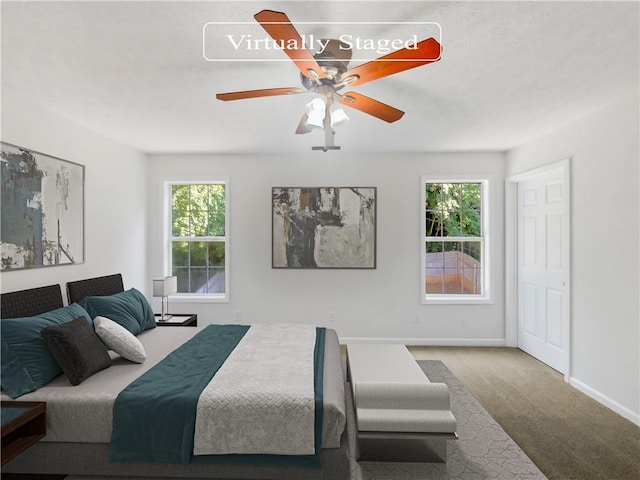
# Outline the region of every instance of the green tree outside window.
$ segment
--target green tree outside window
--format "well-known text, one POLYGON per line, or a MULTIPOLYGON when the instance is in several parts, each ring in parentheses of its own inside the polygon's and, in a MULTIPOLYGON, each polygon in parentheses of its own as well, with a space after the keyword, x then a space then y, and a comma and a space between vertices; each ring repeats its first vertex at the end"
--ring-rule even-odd
POLYGON ((224 294, 226 289, 225 275, 226 267, 226 191, 224 183, 213 183, 209 184, 171 184, 171 266, 173 274, 178 277, 178 292, 200 294, 224 294))
POLYGON ((480 294, 482 290, 482 204, 483 184, 474 182, 426 182, 424 186, 425 190, 425 250, 426 254, 425 277, 425 293, 438 295, 449 294, 480 294))

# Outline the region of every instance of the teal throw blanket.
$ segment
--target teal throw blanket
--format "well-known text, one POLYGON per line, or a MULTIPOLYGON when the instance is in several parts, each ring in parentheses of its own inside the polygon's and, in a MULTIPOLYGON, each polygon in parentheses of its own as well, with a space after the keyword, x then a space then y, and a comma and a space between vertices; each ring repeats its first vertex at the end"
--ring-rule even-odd
POLYGON ((114 405, 112 434, 109 457, 111 462, 155 462, 185 464, 193 463, 202 464, 291 465, 318 468, 322 465, 320 455, 322 437, 323 401, 323 377, 325 328, 317 328, 314 356, 315 396, 315 455, 282 456, 276 455, 212 455, 196 456, 192 455, 197 403, 201 393, 250 327, 235 325, 209 325, 186 343, 175 350, 159 363, 125 388, 118 396, 114 405))

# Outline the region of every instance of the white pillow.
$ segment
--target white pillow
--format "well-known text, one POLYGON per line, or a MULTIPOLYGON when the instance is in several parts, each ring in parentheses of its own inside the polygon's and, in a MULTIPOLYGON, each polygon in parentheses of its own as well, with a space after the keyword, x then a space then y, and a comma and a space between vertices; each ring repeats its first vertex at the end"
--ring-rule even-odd
POLYGON ((133 362, 142 363, 146 360, 147 356, 145 349, 139 340, 129 331, 117 323, 105 317, 97 316, 94 320, 94 325, 95 331, 99 338, 111 349, 122 357, 133 362))

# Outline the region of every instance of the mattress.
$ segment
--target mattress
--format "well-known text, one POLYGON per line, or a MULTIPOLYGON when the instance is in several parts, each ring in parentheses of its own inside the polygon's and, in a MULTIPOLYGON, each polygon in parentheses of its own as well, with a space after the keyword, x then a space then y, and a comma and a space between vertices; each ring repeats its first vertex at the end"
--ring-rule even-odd
MULTIPOLYGON (((136 364, 123 359, 110 351, 115 363, 110 367, 92 376, 77 386, 72 386, 64 375, 59 376, 44 387, 20 397, 19 401, 47 401, 47 434, 42 442, 85 443, 109 443, 112 430, 112 415, 113 405, 119 392, 129 384, 160 361, 169 353, 193 337, 201 329, 192 327, 163 327, 145 331, 137 336, 147 352, 147 360, 142 364, 136 364)), ((346 413, 344 383, 339 344, 336 331, 327 329, 326 336, 324 367, 324 410, 322 448, 339 448, 346 421, 346 413)), ((2 400, 11 400, 4 392, 0 395, 2 400)))

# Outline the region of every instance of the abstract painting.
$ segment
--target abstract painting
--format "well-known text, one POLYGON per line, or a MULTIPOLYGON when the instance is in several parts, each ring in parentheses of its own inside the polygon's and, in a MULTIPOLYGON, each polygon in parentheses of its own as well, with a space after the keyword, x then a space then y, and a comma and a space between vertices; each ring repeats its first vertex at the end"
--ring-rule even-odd
POLYGON ((376 269, 376 187, 273 187, 272 192, 272 268, 337 268, 376 269))
POLYGON ((0 158, 2 188, 1 193, 1 270, 5 271, 80 263, 84 263, 84 166, 6 143, 1 143, 0 158))

